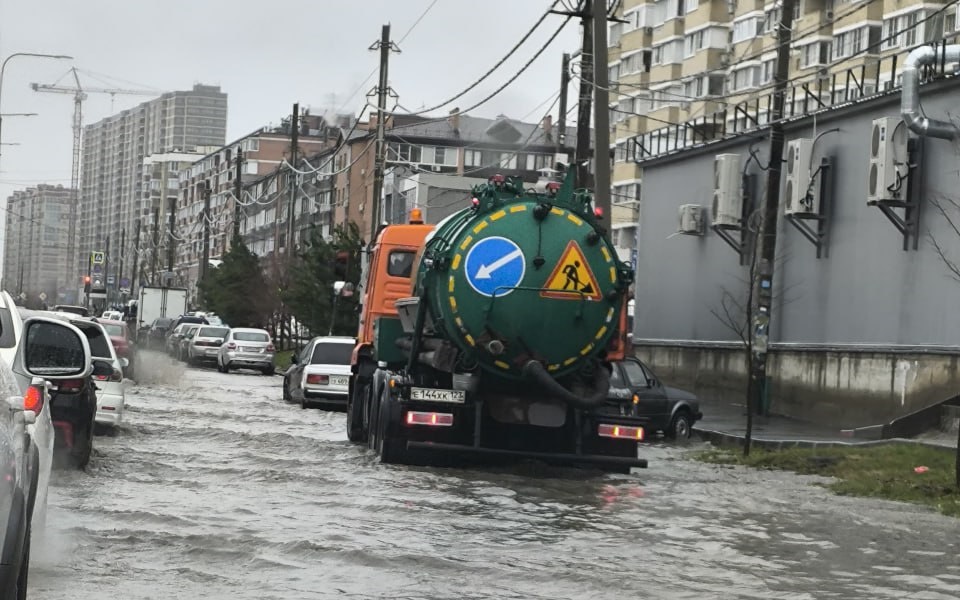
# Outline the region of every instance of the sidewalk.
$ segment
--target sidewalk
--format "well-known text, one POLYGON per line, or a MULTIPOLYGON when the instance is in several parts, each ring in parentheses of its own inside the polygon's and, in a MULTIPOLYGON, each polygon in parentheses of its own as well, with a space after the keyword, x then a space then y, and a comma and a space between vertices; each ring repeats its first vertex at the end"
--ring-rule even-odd
MULTIPOLYGON (((755 447, 778 449, 794 447, 807 447, 869 445, 896 443, 912 443, 947 449, 957 449, 957 433, 932 431, 913 439, 897 438, 874 440, 858 438, 837 429, 776 415, 765 416, 754 416, 752 442, 755 447)), ((700 400, 704 417, 693 426, 693 433, 716 445, 742 445, 746 430, 746 406, 700 400)))

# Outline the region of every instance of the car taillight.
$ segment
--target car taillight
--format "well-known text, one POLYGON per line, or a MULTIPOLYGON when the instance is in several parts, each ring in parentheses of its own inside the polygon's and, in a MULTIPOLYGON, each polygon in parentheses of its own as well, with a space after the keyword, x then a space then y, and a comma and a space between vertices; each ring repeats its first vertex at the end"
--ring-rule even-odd
POLYGON ((27 389, 24 395, 24 409, 38 414, 43 410, 44 390, 38 386, 30 385, 27 389))
POLYGON ((328 384, 330 378, 326 375, 308 374, 306 378, 306 384, 328 384))
POLYGON ((275 348, 273 344, 268 344, 266 348, 266 351, 270 352, 274 352, 275 350, 275 348))
POLYGON ((423 412, 407 411, 405 421, 407 425, 445 426, 453 426, 453 415, 448 413, 423 412))
POLYGON ((598 436, 603 437, 640 440, 644 440, 644 429, 641 427, 635 427, 606 424, 600 424, 598 428, 598 436))
POLYGON ((238 348, 237 347, 237 346, 234 342, 230 342, 227 344, 227 348, 231 350, 238 348))
POLYGON ((58 383, 58 392, 73 393, 79 392, 82 388, 84 384, 83 380, 64 380, 59 382, 58 383))

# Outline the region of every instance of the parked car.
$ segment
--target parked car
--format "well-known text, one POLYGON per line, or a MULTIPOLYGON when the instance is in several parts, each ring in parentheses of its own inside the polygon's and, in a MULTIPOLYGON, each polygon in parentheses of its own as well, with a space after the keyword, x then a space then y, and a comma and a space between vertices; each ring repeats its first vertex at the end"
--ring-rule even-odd
POLYGON ((319 405, 346 408, 348 396, 351 356, 356 340, 351 337, 315 337, 297 354, 293 354, 291 367, 284 373, 283 398, 288 401, 299 402, 302 408, 306 408, 315 403, 319 405))
POLYGON ((114 428, 122 422, 125 406, 125 393, 123 384, 124 370, 129 364, 127 358, 119 356, 113 343, 111 333, 103 322, 92 318, 91 324, 100 328, 100 336, 92 331, 88 338, 92 355, 94 362, 105 362, 108 366, 99 365, 93 375, 96 390, 97 408, 95 418, 95 424, 103 427, 114 428))
POLYGON ((102 312, 101 319, 109 320, 122 321, 124 317, 122 312, 114 310, 110 310, 102 312))
POLYGON ((164 344, 165 352, 172 357, 177 357, 179 350, 179 344, 182 337, 193 324, 189 323, 183 323, 172 328, 166 337, 164 344))
POLYGON ((224 342, 224 340, 229 332, 229 328, 212 326, 200 326, 196 331, 193 336, 186 340, 187 351, 186 354, 186 361, 191 365, 196 365, 202 362, 216 362, 219 348, 224 342))
POLYGON ((125 359, 127 363, 123 371, 124 376, 135 379, 135 371, 136 345, 131 335, 127 322, 120 320, 108 320, 104 318, 94 318, 93 320, 101 324, 106 331, 112 344, 118 359, 125 359))
POLYGON ((275 349, 268 332, 262 329, 248 328, 235 328, 230 330, 218 352, 217 359, 218 370, 225 373, 234 368, 247 368, 261 370, 264 375, 273 375, 275 371, 275 349))
MULTIPOLYGON (((91 359, 88 345, 82 332, 62 320, 42 317, 28 317, 22 324, 22 332, 12 364, 0 360, 0 387, 6 398, 7 410, 0 411, 0 490, 0 518, 4 531, 0 544, 0 598, 26 599, 33 525, 42 526, 45 511, 52 445, 52 429, 48 404, 44 399, 47 382, 87 376, 91 373, 91 359), (48 432, 45 440, 42 432, 48 432)), ((1 295, 5 310, 13 316, 13 301, 4 291, 1 295)))
POLYGON ((197 332, 202 326, 198 324, 186 324, 182 334, 176 344, 175 357, 181 361, 187 361, 187 356, 188 348, 197 332))
POLYGON ((159 318, 154 320, 152 324, 147 329, 146 338, 141 337, 140 340, 145 342, 148 349, 164 349, 168 334, 171 329, 173 323, 173 319, 167 318, 159 318))
POLYGON ((611 374, 610 401, 622 406, 625 398, 634 398, 631 415, 645 418, 647 432, 662 432, 667 439, 686 439, 690 437, 693 425, 702 418, 699 403, 695 395, 682 390, 666 386, 660 381, 649 367, 636 358, 629 358, 612 364, 613 370, 611 374))
POLYGON ((205 317, 201 315, 190 314, 186 314, 180 316, 172 322, 171 328, 174 328, 182 324, 200 324, 204 325, 209 324, 205 317))
POLYGON ((82 306, 70 305, 55 305, 52 310, 56 312, 69 313, 85 317, 89 315, 89 311, 86 307, 82 306))

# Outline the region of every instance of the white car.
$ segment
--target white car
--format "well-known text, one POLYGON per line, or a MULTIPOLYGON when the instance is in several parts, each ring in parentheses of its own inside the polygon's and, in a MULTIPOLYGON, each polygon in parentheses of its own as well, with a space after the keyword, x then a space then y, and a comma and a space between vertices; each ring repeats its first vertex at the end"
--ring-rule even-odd
POLYGON ((123 321, 123 314, 119 311, 105 311, 101 316, 102 319, 109 320, 123 321))
MULTIPOLYGON (((90 351, 85 336, 76 327, 57 319, 31 316, 22 323, 21 336, 12 364, 0 360, 0 390, 5 396, 6 410, 0 410, 0 470, 6 483, 0 486, 0 519, 5 531, 0 543, 0 598, 25 598, 29 569, 32 526, 42 527, 45 521, 47 498, 54 439, 49 407, 49 382, 88 377, 92 371, 90 351)), ((0 292, 5 309, 0 310, 0 326, 7 331, 13 325, 6 317, 20 318, 11 299, 5 292, 0 292)))
POLYGON ((351 356, 356 343, 353 337, 342 337, 326 336, 312 338, 300 353, 293 355, 291 366, 284 375, 283 396, 285 400, 299 403, 303 409, 313 404, 342 408, 346 408, 347 403, 351 370, 351 356))
POLYGON ((219 371, 225 373, 234 368, 244 368, 260 370, 264 375, 273 375, 275 371, 275 348, 268 332, 262 329, 248 328, 234 328, 229 331, 217 353, 217 365, 219 371))
POLYGON ((97 409, 95 420, 98 425, 109 427, 116 427, 122 422, 125 405, 125 393, 123 383, 123 369, 129 365, 127 359, 118 357, 110 340, 109 334, 100 322, 86 321, 82 324, 75 321, 76 326, 91 327, 99 330, 99 334, 87 335, 93 360, 108 361, 113 368, 112 374, 93 374, 94 380, 97 387, 97 409))

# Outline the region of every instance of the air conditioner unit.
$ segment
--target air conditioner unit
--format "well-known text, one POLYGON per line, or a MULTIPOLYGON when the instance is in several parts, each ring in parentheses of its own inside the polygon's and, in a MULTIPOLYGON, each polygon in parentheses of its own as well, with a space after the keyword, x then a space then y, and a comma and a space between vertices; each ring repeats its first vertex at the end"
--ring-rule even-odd
POLYGON ((644 33, 647 35, 652 35, 653 33, 654 28, 649 26, 645 27, 644 28, 644 33))
POLYGON ((825 20, 830 21, 834 20, 834 11, 832 10, 826 10, 824 14, 825 20))
POLYGON ((690 235, 703 235, 704 231, 703 212, 702 206, 695 204, 684 204, 679 207, 679 222, 678 233, 690 235))
POLYGON ((814 173, 811 167, 813 147, 813 140, 808 138, 790 140, 787 146, 785 204, 784 211, 785 215, 818 215, 820 211, 819 180, 813 179, 814 173))
POLYGON ((907 192, 905 180, 907 156, 907 131, 901 119, 893 117, 886 117, 873 120, 871 132, 867 198, 869 204, 884 200, 903 200, 907 192))
POLYGON ((722 51, 719 56, 719 61, 721 66, 728 66, 730 63, 730 53, 727 51, 722 51))
POLYGON ((739 154, 720 154, 715 157, 714 170, 714 186, 712 210, 712 225, 723 227, 740 227, 742 220, 742 184, 741 159, 739 154))

